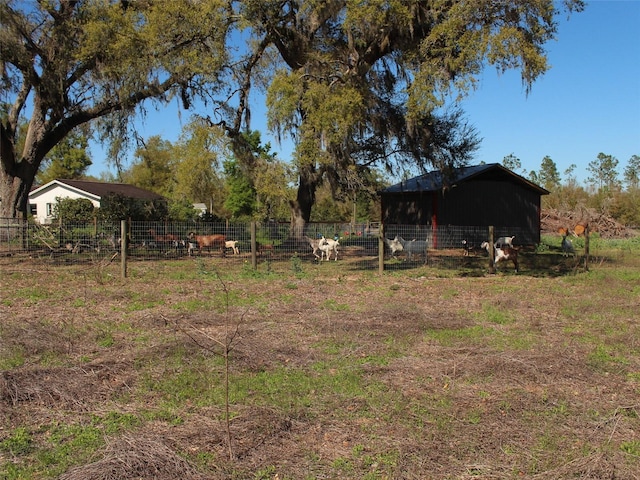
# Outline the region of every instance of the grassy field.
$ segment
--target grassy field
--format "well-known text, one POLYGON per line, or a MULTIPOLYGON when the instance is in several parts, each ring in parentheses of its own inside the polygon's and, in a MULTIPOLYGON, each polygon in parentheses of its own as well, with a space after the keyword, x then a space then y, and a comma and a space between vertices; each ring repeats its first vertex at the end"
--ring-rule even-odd
POLYGON ((256 272, 249 265, 212 258, 130 263, 128 279, 120 279, 118 265, 58 266, 6 260, 0 267, 0 478, 5 479, 307 479, 640 479, 640 246, 635 239, 599 243, 588 272, 544 245, 524 259, 520 274, 503 267, 494 276, 417 265, 382 274, 347 270, 343 261, 319 264, 299 258, 262 264, 256 272))

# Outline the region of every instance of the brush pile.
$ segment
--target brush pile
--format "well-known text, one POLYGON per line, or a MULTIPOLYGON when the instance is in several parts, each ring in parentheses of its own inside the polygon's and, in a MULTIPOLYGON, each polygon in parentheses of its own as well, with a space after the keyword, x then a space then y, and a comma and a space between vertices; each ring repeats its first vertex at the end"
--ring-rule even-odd
POLYGON ((584 208, 579 211, 567 211, 555 209, 543 209, 541 215, 541 234, 556 234, 562 229, 566 229, 579 235, 581 234, 587 224, 591 232, 596 232, 603 238, 630 238, 638 235, 638 232, 623 225, 608 215, 597 212, 595 209, 588 209, 584 208))
POLYGON ((140 479, 171 480, 179 479, 186 480, 205 480, 203 476, 198 473, 196 469, 161 442, 155 439, 138 436, 127 435, 109 444, 102 459, 90 464, 79 466, 60 476, 58 480, 107 480, 140 479))

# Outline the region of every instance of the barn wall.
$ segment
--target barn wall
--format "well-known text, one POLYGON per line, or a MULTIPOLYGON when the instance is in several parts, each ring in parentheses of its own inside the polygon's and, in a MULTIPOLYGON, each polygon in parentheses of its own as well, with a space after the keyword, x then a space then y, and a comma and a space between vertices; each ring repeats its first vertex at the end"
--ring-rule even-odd
POLYGON ((382 194, 382 222, 389 224, 424 225, 432 223, 434 212, 437 225, 476 226, 495 226, 499 232, 503 226, 519 230, 518 240, 520 244, 535 244, 540 242, 540 194, 513 182, 477 180, 463 183, 446 191, 396 194, 382 194))
POLYGON ((382 219, 383 223, 411 225, 426 225, 431 223, 432 217, 432 192, 426 192, 422 193, 410 193, 382 195, 382 219))

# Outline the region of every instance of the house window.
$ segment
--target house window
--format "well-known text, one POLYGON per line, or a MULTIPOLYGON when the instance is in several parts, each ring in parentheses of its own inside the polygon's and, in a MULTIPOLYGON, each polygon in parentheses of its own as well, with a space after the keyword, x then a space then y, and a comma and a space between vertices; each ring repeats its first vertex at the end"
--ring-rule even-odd
POLYGON ((46 203, 46 216, 49 217, 53 217, 54 215, 54 204, 52 203, 46 203))
POLYGON ((35 217, 36 215, 37 217, 37 204, 29 204, 30 214, 35 217))

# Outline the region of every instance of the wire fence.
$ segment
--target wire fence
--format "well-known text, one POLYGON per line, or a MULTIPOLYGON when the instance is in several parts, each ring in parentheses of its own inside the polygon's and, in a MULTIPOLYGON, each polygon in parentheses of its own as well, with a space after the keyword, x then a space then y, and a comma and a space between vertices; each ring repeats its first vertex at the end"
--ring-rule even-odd
MULTIPOLYGON (((317 248, 318 240, 323 238, 337 241, 336 255, 329 255, 330 261, 342 262, 354 270, 382 270, 404 269, 425 265, 456 269, 487 270, 489 253, 480 245, 492 237, 515 236, 514 244, 518 245, 518 238, 525 238, 526 234, 518 229, 477 227, 465 226, 386 225, 375 223, 313 223, 306 225, 304 236, 294 234, 289 223, 253 223, 135 222, 71 224, 61 223, 43 225, 11 219, 0 219, 0 257, 20 261, 43 262, 55 264, 86 264, 112 262, 125 262, 164 261, 195 258, 214 259, 225 262, 244 262, 256 268, 264 262, 327 262, 327 256, 322 248, 317 248)), ((535 251, 535 246, 519 244, 523 248, 535 251)))

